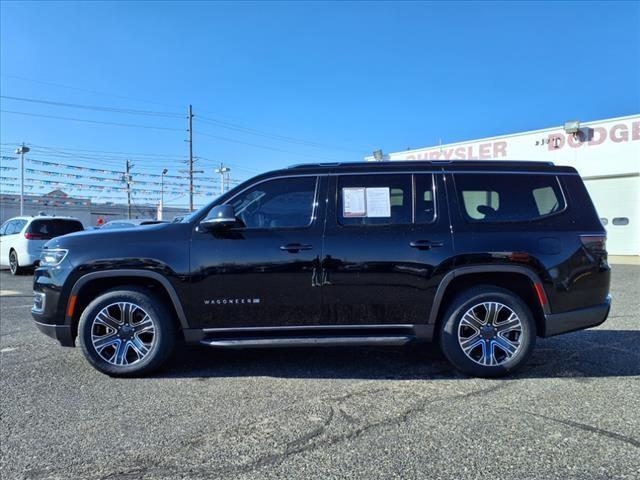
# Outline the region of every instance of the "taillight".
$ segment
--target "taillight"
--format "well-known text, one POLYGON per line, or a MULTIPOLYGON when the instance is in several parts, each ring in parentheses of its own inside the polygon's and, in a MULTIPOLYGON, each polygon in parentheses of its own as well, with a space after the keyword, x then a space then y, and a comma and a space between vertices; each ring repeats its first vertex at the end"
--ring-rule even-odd
POLYGON ((41 234, 35 233, 28 233, 28 232, 24 235, 26 239, 31 240, 42 240, 46 239, 46 236, 41 234))
POLYGON ((593 253, 601 254, 606 253, 606 235, 581 235, 580 237, 582 243, 587 249, 593 253))

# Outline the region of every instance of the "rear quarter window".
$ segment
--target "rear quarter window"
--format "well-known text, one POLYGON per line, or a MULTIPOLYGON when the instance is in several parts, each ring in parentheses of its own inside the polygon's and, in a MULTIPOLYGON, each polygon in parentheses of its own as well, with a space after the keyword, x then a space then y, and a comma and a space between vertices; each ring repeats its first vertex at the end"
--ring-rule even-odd
POLYGON ((541 174, 502 174, 498 173, 484 174, 463 174, 454 174, 454 179, 462 214, 468 222, 491 223, 535 221, 560 212, 566 209, 566 201, 559 182, 557 176, 541 174))

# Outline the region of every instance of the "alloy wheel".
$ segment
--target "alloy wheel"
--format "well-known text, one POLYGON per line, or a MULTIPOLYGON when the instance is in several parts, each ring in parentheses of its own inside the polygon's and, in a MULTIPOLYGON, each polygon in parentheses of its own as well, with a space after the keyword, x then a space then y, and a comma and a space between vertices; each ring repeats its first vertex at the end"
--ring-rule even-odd
POLYGON ((522 346, 521 340, 523 327, 520 318, 510 307, 498 302, 483 302, 470 307, 463 316, 458 327, 458 341, 461 348, 467 357, 476 363, 485 366, 499 366, 513 358, 520 350, 522 346))
POLYGON ((18 260, 15 251, 11 251, 9 256, 9 260, 10 272, 15 275, 18 269, 18 260))
POLYGON ((150 353, 156 342, 156 322, 142 307, 130 302, 117 302, 109 305, 100 310, 93 320, 91 328, 91 339, 94 349, 103 360, 115 366, 126 366, 135 364, 141 361, 150 353))

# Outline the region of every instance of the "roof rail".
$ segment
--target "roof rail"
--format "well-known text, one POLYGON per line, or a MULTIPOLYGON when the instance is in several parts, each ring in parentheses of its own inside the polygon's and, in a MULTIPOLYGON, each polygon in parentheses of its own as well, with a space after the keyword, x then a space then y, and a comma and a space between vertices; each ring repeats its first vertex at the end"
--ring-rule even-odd
POLYGON ((287 169, 298 169, 324 167, 346 167, 350 166, 359 167, 382 167, 397 164, 410 164, 423 165, 427 164, 432 165, 455 165, 456 163, 463 164, 463 163, 472 164, 500 163, 539 166, 543 165, 552 166, 556 165, 551 161, 514 160, 468 160, 464 159, 444 160, 435 160, 396 160, 377 162, 370 161, 350 162, 305 163, 290 165, 287 169))
POLYGON ((305 168, 314 167, 328 167, 339 166, 343 164, 343 162, 326 162, 324 163, 308 163, 294 164, 287 167, 289 169, 305 168))

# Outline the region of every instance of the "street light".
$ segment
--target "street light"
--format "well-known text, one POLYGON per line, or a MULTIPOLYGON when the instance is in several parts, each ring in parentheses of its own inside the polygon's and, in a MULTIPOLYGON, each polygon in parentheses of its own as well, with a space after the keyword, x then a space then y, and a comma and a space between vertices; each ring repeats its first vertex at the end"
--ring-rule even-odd
POLYGON ((225 174, 229 173, 231 168, 225 167, 221 161, 219 168, 215 169, 215 172, 220 174, 221 176, 221 194, 223 194, 225 190, 225 174))
POLYGON ((21 155, 21 183, 20 204, 20 215, 22 216, 24 213, 24 154, 29 152, 30 148, 23 143, 22 146, 16 149, 15 153, 21 155))
POLYGON ((164 202, 163 197, 164 199, 164 178, 167 173, 168 173, 168 169, 164 168, 162 172, 161 177, 161 193, 160 212, 160 216, 159 220, 163 220, 163 216, 164 202))

